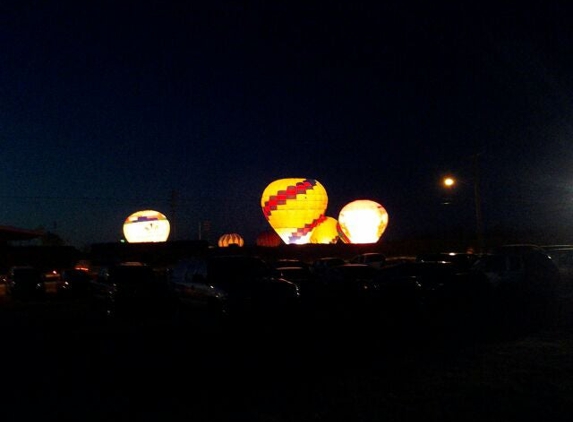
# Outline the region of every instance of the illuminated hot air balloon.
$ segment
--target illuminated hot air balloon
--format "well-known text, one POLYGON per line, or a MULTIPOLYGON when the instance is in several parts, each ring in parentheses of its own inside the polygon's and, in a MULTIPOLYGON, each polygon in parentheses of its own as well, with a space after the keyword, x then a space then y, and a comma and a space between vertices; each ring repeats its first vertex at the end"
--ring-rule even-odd
POLYGON ((317 244, 333 244, 338 242, 339 236, 337 231, 337 227, 338 223, 336 219, 327 216, 313 231, 310 238, 310 243, 317 244))
POLYGON ((371 243, 376 243, 386 229, 388 222, 388 215, 386 210, 379 203, 369 200, 356 200, 344 206, 340 212, 338 220, 340 229, 348 239, 350 243, 356 244, 371 243))
POLYGON ((152 210, 143 210, 131 214, 125 221, 123 225, 123 232, 126 240, 130 243, 157 242, 165 242, 168 238, 170 230, 170 224, 165 215, 159 212, 152 210))
POLYGON ((325 219, 324 215, 329 200, 325 189, 316 179, 292 178, 286 178, 273 181, 265 189, 261 198, 261 205, 264 216, 271 226, 286 244, 305 244, 309 242, 311 233, 315 227, 325 219))
POLYGON ((267 247, 277 247, 284 243, 283 242, 279 235, 273 230, 269 230, 261 233, 257 236, 256 241, 256 246, 267 247))
POLYGON ((340 222, 337 222, 337 233, 339 238, 343 243, 347 244, 351 243, 350 240, 346 234, 342 229, 340 225, 340 222))
POLYGON ((244 246, 244 240, 239 234, 235 233, 228 233, 230 234, 225 234, 220 237, 218 241, 218 246, 221 247, 228 247, 234 245, 240 247, 244 246))

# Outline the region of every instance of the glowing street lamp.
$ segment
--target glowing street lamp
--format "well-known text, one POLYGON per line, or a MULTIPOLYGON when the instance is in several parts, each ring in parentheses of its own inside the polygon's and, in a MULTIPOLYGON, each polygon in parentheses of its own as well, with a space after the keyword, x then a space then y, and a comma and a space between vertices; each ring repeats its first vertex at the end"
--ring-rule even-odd
MULTIPOLYGON (((482 252, 484 247, 483 220, 481 206, 481 201, 479 167, 479 162, 478 160, 481 153, 472 154, 473 164, 473 180, 474 202, 475 208, 476 230, 476 237, 478 252, 482 252)), ((452 191, 457 183, 457 179, 452 176, 447 176, 442 179, 442 185, 447 189, 452 191)), ((446 200, 443 204, 450 204, 450 200, 446 200)))
POLYGON ((443 185, 447 188, 451 188, 456 184, 456 180, 452 177, 450 176, 448 176, 443 179, 443 185))
POLYGON ((450 205, 452 202, 452 198, 451 196, 457 183, 457 179, 450 175, 443 177, 441 181, 441 184, 445 189, 447 193, 444 199, 443 200, 443 205, 450 205))

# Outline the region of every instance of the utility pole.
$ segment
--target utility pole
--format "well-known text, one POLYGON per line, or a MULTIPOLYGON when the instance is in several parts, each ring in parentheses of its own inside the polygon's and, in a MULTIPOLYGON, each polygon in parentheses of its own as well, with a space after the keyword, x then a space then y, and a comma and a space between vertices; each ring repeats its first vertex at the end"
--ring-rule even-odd
POLYGON ((200 220, 198 226, 198 234, 199 240, 209 240, 209 237, 211 229, 211 221, 209 220, 200 220))
POLYGON ((483 222, 483 218, 481 206, 480 179, 479 168, 479 157, 482 153, 477 153, 473 155, 474 190, 475 209, 476 225, 476 229, 477 253, 484 253, 484 243, 483 222))

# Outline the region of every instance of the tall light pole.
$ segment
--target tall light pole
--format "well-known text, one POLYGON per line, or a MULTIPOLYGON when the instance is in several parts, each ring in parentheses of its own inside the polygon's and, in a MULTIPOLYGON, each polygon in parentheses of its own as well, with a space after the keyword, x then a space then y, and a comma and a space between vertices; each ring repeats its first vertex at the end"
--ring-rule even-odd
POLYGON ((444 197, 443 204, 446 205, 450 204, 452 202, 451 193, 454 189, 457 182, 454 176, 448 175, 449 176, 445 176, 442 180, 442 183, 444 187, 448 192, 448 196, 444 197))
MULTIPOLYGON (((475 219, 476 253, 482 253, 484 250, 484 242, 483 219, 481 204, 482 202, 481 198, 480 185, 479 162, 478 160, 481 153, 472 154, 473 164, 472 162, 473 172, 473 187, 474 195, 475 219)), ((444 177, 442 180, 442 185, 448 190, 452 190, 458 182, 454 176, 449 175, 444 177)), ((446 202, 447 205, 450 202, 446 202)))
POLYGON ((484 247, 483 220, 481 205, 480 181, 479 166, 479 162, 478 160, 481 153, 477 153, 473 155, 473 168, 474 190, 475 211, 476 221, 476 228, 477 252, 482 254, 484 247))

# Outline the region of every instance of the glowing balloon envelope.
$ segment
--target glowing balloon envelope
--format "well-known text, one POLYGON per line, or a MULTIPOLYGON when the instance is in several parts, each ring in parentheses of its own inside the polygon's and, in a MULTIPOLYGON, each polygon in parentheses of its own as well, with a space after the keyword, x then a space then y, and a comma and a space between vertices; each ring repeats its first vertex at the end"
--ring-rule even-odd
POLYGON ((125 221, 123 225, 123 232, 126 239, 129 243, 158 242, 165 242, 168 238, 170 230, 170 224, 165 215, 159 212, 152 210, 143 210, 131 214, 125 221))
POLYGON ((239 234, 235 233, 228 233, 230 234, 225 234, 220 237, 218 241, 218 246, 221 247, 228 247, 232 245, 234 245, 240 247, 244 246, 244 240, 239 234))
POLYGON ((379 203, 369 200, 356 200, 344 206, 340 212, 338 220, 340 229, 344 235, 348 238, 349 243, 357 244, 370 243, 376 243, 384 232, 388 224, 388 213, 379 203))
POLYGON ((265 188, 261 198, 261 205, 263 213, 270 225, 286 244, 305 244, 309 242, 313 229, 325 219, 324 215, 329 200, 325 189, 316 179, 292 178, 286 178, 273 181, 265 188))
POLYGON ((351 243, 350 240, 346 234, 342 229, 339 222, 337 222, 337 233, 339 237, 339 238, 343 243, 347 244, 351 243))
POLYGON ((256 245, 263 247, 277 247, 284 243, 283 242, 279 235, 273 230, 269 230, 260 233, 256 239, 256 245))
POLYGON ((336 219, 327 216, 313 231, 310 238, 310 243, 315 244, 333 244, 338 242, 339 236, 337 231, 337 227, 338 223, 336 219))

